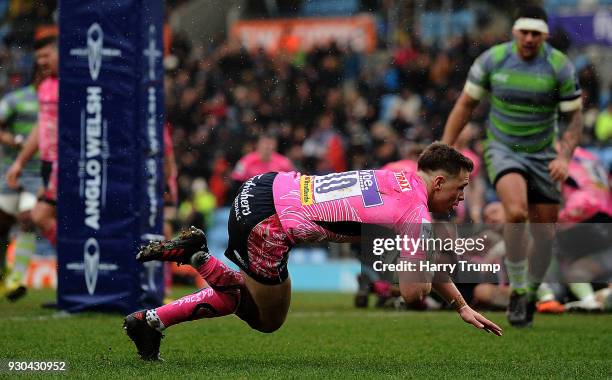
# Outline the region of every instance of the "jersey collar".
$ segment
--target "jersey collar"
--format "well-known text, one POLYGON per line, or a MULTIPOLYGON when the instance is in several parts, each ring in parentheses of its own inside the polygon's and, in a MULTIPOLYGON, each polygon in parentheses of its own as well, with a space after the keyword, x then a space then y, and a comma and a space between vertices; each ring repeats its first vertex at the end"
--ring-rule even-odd
MULTIPOLYGON (((518 50, 518 46, 516 40, 513 40, 512 45, 512 53, 518 58, 522 60, 524 59, 519 55, 518 50)), ((541 46, 537 57, 535 58, 543 57, 545 54, 546 47, 547 43, 545 41, 541 46)))

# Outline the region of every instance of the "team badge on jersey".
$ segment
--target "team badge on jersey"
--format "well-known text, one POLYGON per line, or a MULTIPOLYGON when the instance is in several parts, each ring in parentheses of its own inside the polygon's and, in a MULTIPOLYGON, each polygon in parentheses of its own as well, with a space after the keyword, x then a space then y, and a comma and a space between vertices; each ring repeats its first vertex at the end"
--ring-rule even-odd
POLYGON ((313 190, 313 176, 300 176, 300 187, 301 201, 302 205, 311 205, 314 203, 313 190))
POLYGON ((412 189, 410 184, 408 180, 402 172, 395 172, 393 173, 399 186, 401 191, 404 192, 411 191, 412 189))
POLYGON ((363 201, 365 207, 371 207, 380 205, 384 204, 381 196, 379 190, 375 174, 373 170, 363 170, 359 172, 359 180, 363 201))

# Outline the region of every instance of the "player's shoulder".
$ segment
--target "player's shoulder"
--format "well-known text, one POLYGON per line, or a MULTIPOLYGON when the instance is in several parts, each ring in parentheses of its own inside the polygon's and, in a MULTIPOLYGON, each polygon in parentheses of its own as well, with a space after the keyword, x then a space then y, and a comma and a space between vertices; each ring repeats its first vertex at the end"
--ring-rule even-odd
POLYGON ((410 171, 402 170, 398 171, 388 170, 376 170, 375 173, 380 187, 382 191, 389 192, 396 195, 401 202, 407 205, 426 204, 427 193, 425 184, 415 171, 410 171))
POLYGON ((405 160, 402 160, 390 162, 384 165, 381 169, 382 170, 399 171, 416 171, 418 166, 417 162, 416 161, 404 159, 405 160))
POLYGON ((27 95, 31 95, 36 93, 36 87, 32 84, 25 86, 17 90, 18 91, 23 94, 27 96, 27 95))
POLYGON ((14 90, 7 93, 0 99, 0 119, 5 122, 15 110, 17 102, 18 96, 18 90, 14 90))
POLYGON ((3 98, 0 98, 0 102, 4 108, 10 107, 14 102, 15 104, 15 92, 13 91, 9 92, 8 92, 1 97, 3 98))
POLYGON ((544 53, 547 61, 552 67, 555 72, 559 72, 566 65, 571 63, 568 57, 564 53, 548 44, 549 43, 545 43, 544 48, 544 53))
POLYGON ((36 89, 33 85, 29 85, 20 88, 13 91, 8 94, 10 101, 16 103, 21 102, 25 102, 36 101, 36 89))
POLYGON ((510 41, 497 44, 492 46, 486 50, 479 56, 479 60, 491 64, 497 64, 503 61, 507 57, 509 56, 512 51, 512 46, 513 42, 510 41))
POLYGON ((7 96, 13 98, 18 98, 23 97, 26 92, 27 88, 28 87, 21 87, 7 93, 7 96))
POLYGON ((242 165, 249 165, 253 163, 258 160, 259 156, 257 153, 258 152, 250 152, 243 156, 239 161, 242 165))
POLYGON ((378 181, 380 182, 382 186, 385 186, 399 192, 407 192, 412 190, 409 180, 409 176, 404 171, 395 169, 387 168, 382 168, 374 171, 374 172, 378 181))
POLYGON ((21 87, 20 89, 16 89, 8 92, 3 95, 1 99, 3 102, 10 103, 14 103, 17 98, 19 97, 22 90, 21 87))

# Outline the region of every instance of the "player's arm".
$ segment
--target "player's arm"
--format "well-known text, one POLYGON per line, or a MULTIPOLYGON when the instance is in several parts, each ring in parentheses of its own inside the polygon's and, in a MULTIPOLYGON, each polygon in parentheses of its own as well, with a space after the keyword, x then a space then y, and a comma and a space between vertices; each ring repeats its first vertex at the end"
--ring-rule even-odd
POLYGON ((0 122, 0 144, 14 148, 18 149, 22 147, 23 141, 23 135, 14 135, 5 129, 6 128, 5 124, 0 122))
POLYGON ((574 110, 569 114, 569 122, 567 130, 564 133, 560 142, 560 154, 568 160, 570 160, 576 147, 579 145, 583 129, 583 117, 581 108, 574 110))
MULTIPOLYGON (((474 109, 478 105, 479 101, 467 93, 465 89, 464 90, 459 97, 449 116, 445 125, 442 140, 445 143, 449 145, 453 145, 462 130, 468 122, 474 109)), ((466 87, 471 86, 471 82, 467 81, 466 87)))
POLYGON ((490 90, 490 83, 489 74, 492 68, 492 54, 490 49, 476 59, 471 67, 464 87, 449 116, 445 125, 442 142, 451 145, 455 143, 457 137, 468 122, 474 110, 480 101, 490 90))
POLYGON ((490 332, 498 336, 502 336, 502 329, 498 326, 474 310, 468 305, 455 285, 450 280, 447 282, 437 282, 432 284, 432 288, 444 299, 451 304, 465 322, 471 324, 477 328, 490 332))
MULTIPOLYGON (((575 149, 579 145, 583 128, 583 120, 581 107, 569 112, 569 120, 568 127, 559 142, 559 148, 558 157, 549 164, 549 168, 551 177, 554 181, 566 181, 568 174, 568 165, 575 149)), ((582 101, 579 97, 577 100, 582 101)))
POLYGON ((12 118, 15 113, 15 107, 12 96, 9 94, 0 101, 0 144, 11 147, 16 148, 20 148, 23 141, 23 136, 21 136, 21 139, 17 136, 8 131, 9 122, 12 118))
POLYGON ((39 133, 39 128, 37 123, 30 133, 23 147, 14 162, 8 170, 6 176, 7 184, 12 188, 18 188, 18 179, 25 164, 31 159, 38 149, 39 133))
POLYGON ((20 135, 16 135, 12 133, 8 130, 9 123, 4 119, 0 115, 0 144, 9 147, 18 149, 22 148, 24 141, 24 136, 20 135))
POLYGON ((553 180, 562 182, 566 180, 568 175, 568 166, 575 148, 580 142, 583 127, 582 108, 582 92, 576 74, 575 69, 567 57, 562 56, 562 63, 556 73, 556 78, 558 85, 558 107, 560 112, 567 114, 568 118, 568 125, 559 142, 559 148, 558 157, 549 164, 549 172, 553 180))
POLYGON ((473 223, 481 223, 482 221, 481 211, 482 211, 484 207, 484 203, 485 185, 484 180, 480 176, 476 176, 470 184, 464 191, 465 196, 465 200, 469 206, 470 216, 473 223))

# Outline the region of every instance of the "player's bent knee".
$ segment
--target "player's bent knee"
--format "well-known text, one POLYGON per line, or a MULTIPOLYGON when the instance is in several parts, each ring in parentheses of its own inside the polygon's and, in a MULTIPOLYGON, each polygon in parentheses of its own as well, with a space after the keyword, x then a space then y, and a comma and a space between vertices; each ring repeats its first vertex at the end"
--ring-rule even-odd
POLYGON ((274 314, 273 316, 269 314, 261 316, 256 326, 251 325, 252 328, 263 333, 272 333, 278 330, 284 324, 286 317, 286 313, 282 314, 282 313, 274 314))
POLYGON ((21 212, 17 217, 17 220, 19 224, 20 229, 25 232, 30 232, 34 231, 35 227, 35 226, 32 220, 31 211, 23 211, 25 212, 21 212))
POLYGON ((268 324, 267 324, 260 326, 257 327, 256 330, 263 333, 272 333, 276 331, 281 327, 283 323, 281 321, 280 323, 268 324))
POLYGON ((31 211, 31 219, 34 224, 39 227, 43 229, 48 228, 49 223, 53 223, 54 215, 54 210, 51 206, 44 203, 39 202, 31 211))
POLYGON ((511 205, 506 209, 507 217, 507 221, 510 223, 522 223, 527 221, 528 217, 528 211, 526 205, 524 207, 520 205, 511 205))
POLYGON ((402 297, 406 303, 411 303, 419 301, 429 294, 431 290, 431 283, 411 283, 401 287, 401 293, 402 297))
POLYGON ((43 222, 45 218, 45 215, 40 208, 35 208, 31 211, 30 216, 31 222, 38 226, 43 222))

